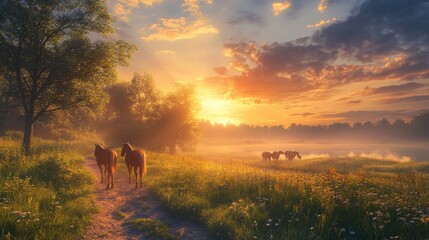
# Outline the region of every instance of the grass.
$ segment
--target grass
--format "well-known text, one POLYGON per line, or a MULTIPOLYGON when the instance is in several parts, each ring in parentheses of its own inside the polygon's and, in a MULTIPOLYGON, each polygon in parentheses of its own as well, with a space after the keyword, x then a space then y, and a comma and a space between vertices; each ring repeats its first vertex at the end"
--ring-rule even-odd
POLYGON ((166 225, 160 221, 155 219, 145 218, 137 218, 126 222, 131 225, 131 227, 137 230, 142 232, 145 236, 146 237, 151 238, 156 237, 154 238, 160 239, 159 238, 167 240, 178 240, 179 238, 170 233, 170 230, 167 225, 166 225))
POLYGON ((127 214, 119 210, 114 213, 114 218, 117 220, 121 220, 127 217, 127 214))
POLYGON ((6 137, 0 138, 0 239, 78 239, 86 225, 90 222, 91 216, 95 211, 91 185, 93 180, 90 174, 85 171, 83 166, 85 159, 79 152, 84 145, 80 142, 57 142, 38 139, 34 139, 34 152, 29 156, 22 155, 20 132, 12 132, 6 137))
POLYGON ((287 165, 287 163, 275 164, 237 160, 206 160, 191 156, 175 156, 157 153, 148 153, 148 173, 145 179, 146 184, 154 191, 167 209, 176 214, 205 223, 214 239, 396 239, 427 239, 429 235, 429 177, 427 173, 428 163, 402 163, 360 158, 306 160, 287 165))

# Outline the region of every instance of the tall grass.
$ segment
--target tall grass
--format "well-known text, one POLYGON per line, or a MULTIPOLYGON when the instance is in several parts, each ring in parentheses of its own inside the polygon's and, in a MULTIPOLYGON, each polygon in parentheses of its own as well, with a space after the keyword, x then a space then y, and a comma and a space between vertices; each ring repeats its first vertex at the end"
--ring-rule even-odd
POLYGON ((29 156, 22 155, 19 133, 14 132, 8 136, 0 139, 0 239, 78 239, 84 228, 90 221, 91 214, 95 212, 91 186, 92 178, 84 169, 84 157, 79 153, 83 145, 77 142, 55 142, 35 138, 33 154, 29 156))
MULTIPOLYGON (((148 153, 148 174, 145 179, 148 185, 159 197, 163 203, 171 212, 203 222, 209 229, 214 239, 427 239, 429 235, 429 177, 425 172, 411 171, 395 171, 401 167, 405 169, 414 168, 410 162, 404 165, 373 160, 359 159, 316 161, 303 164, 308 166, 280 167, 274 164, 249 163, 242 161, 211 161, 189 156, 174 156, 156 153, 148 153), (376 171, 376 166, 383 170, 383 175, 376 171), (364 168, 370 161, 372 170, 364 168)), ((423 168, 419 164, 416 169, 423 168)))

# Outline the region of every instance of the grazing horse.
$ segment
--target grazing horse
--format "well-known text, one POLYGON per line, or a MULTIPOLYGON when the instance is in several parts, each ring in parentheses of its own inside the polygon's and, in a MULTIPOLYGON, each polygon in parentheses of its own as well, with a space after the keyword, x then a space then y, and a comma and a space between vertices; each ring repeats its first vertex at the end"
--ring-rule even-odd
POLYGON ((95 150, 94 154, 96 158, 96 161, 101 173, 101 181, 102 183, 104 179, 107 183, 106 188, 113 188, 114 184, 114 175, 116 171, 117 165, 117 154, 115 150, 113 149, 107 149, 98 144, 95 144, 95 150), (104 165, 105 169, 104 174, 104 178, 103 175, 102 167, 104 165), (106 173, 107 171, 107 175, 106 177, 106 173), (110 179, 110 184, 109 182, 110 179))
POLYGON ((296 157, 298 157, 300 160, 301 158, 300 154, 296 151, 286 151, 284 152, 286 159, 289 159, 287 160, 291 161, 296 157))
POLYGON ((269 152, 264 152, 263 151, 262 156, 263 161, 271 161, 272 154, 269 152))
POLYGON ((138 172, 140 175, 140 189, 142 186, 142 178, 145 173, 146 175, 146 156, 143 150, 137 149, 139 150, 133 150, 133 149, 129 143, 125 143, 122 148, 121 155, 121 156, 125 156, 125 161, 128 169, 129 175, 129 183, 131 183, 131 170, 134 170, 135 177, 136 179, 136 184, 135 186, 137 189, 138 185, 138 172), (139 172, 136 171, 139 170, 139 172))
POLYGON ((283 151, 274 151, 271 155, 272 159, 278 161, 281 154, 285 154, 284 153, 283 151))

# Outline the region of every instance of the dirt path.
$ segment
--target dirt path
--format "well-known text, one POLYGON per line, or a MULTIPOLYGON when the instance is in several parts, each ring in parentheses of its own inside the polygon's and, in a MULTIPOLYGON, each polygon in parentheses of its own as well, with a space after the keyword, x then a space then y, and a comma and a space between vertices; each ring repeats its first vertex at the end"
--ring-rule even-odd
POLYGON ((93 224, 86 229, 83 239, 154 239, 158 239, 153 237, 147 238, 145 234, 134 230, 130 228, 126 221, 137 218, 143 218, 156 219, 169 226, 171 233, 177 236, 181 239, 200 240, 209 239, 208 235, 205 230, 201 227, 186 221, 171 216, 162 209, 158 200, 150 192, 145 186, 141 189, 135 189, 133 184, 128 184, 128 176, 121 172, 117 172, 115 176, 115 189, 105 189, 105 183, 99 183, 100 179, 100 173, 97 165, 94 159, 87 159, 86 163, 87 169, 95 175, 97 180, 94 186, 94 190, 97 200, 97 204, 100 211, 94 217, 93 224))

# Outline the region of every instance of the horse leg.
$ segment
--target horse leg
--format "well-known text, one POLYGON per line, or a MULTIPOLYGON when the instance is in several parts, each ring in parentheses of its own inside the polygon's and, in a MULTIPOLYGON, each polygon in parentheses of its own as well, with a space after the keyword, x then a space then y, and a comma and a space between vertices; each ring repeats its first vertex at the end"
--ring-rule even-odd
POLYGON ((127 164, 128 171, 129 175, 129 183, 133 182, 132 181, 132 179, 130 178, 132 178, 131 175, 132 177, 131 167, 132 169, 131 165, 129 165, 127 164))
POLYGON ((136 181, 135 186, 135 188, 138 188, 138 180, 137 167, 134 167, 134 173, 136 181))
POLYGON ((142 188, 142 183, 143 171, 141 168, 139 172, 140 174, 140 188, 142 188))
POLYGON ((112 170, 110 176, 111 174, 111 187, 113 190, 114 184, 114 175, 112 170))
POLYGON ((106 189, 109 189, 110 188, 109 184, 110 184, 111 171, 107 171, 106 184, 107 182, 106 189))
POLYGON ((103 173, 101 165, 98 165, 98 166, 100 170, 101 175, 101 179, 100 183, 103 183, 104 178, 103 177, 103 173))

